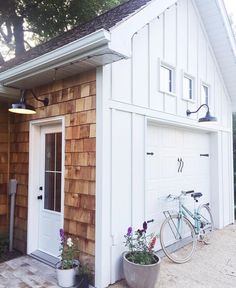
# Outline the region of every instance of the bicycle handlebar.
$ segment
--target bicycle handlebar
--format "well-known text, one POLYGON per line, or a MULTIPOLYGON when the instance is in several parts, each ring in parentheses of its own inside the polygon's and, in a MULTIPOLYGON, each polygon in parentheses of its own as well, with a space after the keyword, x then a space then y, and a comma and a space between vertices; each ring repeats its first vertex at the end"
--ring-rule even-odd
POLYGON ((145 222, 150 223, 154 222, 154 219, 150 219, 152 220, 148 220, 145 222))
POLYGON ((186 196, 186 194, 190 194, 194 193, 194 190, 191 190, 187 191, 181 191, 181 194, 178 196, 170 194, 165 198, 169 199, 167 198, 171 199, 170 198, 174 199, 178 199, 182 196, 184 196, 182 195, 186 196))
POLYGON ((194 193, 194 190, 191 190, 187 191, 182 191, 182 194, 190 194, 194 193))

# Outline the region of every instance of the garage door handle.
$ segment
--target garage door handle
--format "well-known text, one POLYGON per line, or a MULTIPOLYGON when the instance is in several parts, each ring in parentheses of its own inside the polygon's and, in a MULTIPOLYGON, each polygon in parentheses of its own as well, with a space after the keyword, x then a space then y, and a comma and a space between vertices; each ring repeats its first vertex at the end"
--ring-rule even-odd
POLYGON ((182 171, 184 166, 184 162, 181 157, 181 162, 182 164, 180 172, 182 173, 182 171))
POLYGON ((148 152, 145 154, 153 156, 155 154, 152 152, 148 152))
POLYGON ((178 173, 180 172, 181 163, 179 158, 176 160, 179 162, 178 173))

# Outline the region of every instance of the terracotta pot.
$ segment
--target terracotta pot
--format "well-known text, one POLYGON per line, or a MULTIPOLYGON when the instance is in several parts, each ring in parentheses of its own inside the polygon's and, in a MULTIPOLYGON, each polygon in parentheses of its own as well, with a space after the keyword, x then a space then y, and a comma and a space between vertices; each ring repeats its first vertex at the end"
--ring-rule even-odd
POLYGON ((154 288, 157 283, 160 271, 160 267, 161 259, 155 254, 157 261, 158 262, 150 265, 145 265, 137 264, 133 263, 126 259, 126 255, 130 252, 125 252, 123 255, 123 268, 126 281, 130 288, 154 288))
POLYGON ((77 277, 78 271, 79 261, 75 261, 74 263, 74 267, 70 269, 60 269, 61 265, 61 262, 57 263, 56 268, 57 278, 58 284, 60 287, 64 287, 67 288, 76 285, 77 279, 76 275, 77 277))

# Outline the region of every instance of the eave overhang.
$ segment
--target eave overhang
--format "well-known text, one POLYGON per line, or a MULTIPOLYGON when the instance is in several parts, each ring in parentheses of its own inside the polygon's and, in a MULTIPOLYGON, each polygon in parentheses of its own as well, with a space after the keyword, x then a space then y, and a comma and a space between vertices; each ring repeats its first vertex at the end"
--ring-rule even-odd
MULTIPOLYGON (((126 56, 110 48, 110 33, 104 29, 101 29, 97 31, 43 55, 9 69, 0 73, 0 85, 7 87, 11 87, 21 89, 28 89, 49 83, 53 81, 58 80, 89 70, 96 68, 96 67, 117 61, 126 57, 126 56)), ((0 90, 0 97, 2 95, 0 90)))
POLYGON ((222 0, 195 0, 195 2, 200 14, 206 31, 218 63, 225 85, 227 91, 229 96, 232 103, 232 107, 233 111, 236 111, 236 50, 236 42, 233 33, 232 29, 224 4, 222 0))

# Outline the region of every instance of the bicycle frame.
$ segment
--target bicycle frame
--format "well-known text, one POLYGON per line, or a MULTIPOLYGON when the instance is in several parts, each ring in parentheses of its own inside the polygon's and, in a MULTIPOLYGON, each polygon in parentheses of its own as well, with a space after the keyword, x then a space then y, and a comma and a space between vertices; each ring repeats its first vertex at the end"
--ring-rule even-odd
POLYGON ((184 206, 183 201, 183 197, 185 197, 181 195, 179 198, 179 208, 178 215, 180 215, 182 219, 183 216, 189 219, 188 215, 189 216, 194 220, 194 222, 193 226, 196 234, 198 235, 200 231, 201 225, 200 216, 199 218, 198 209, 197 210, 196 205, 194 201, 194 212, 192 213, 188 208, 184 206))

